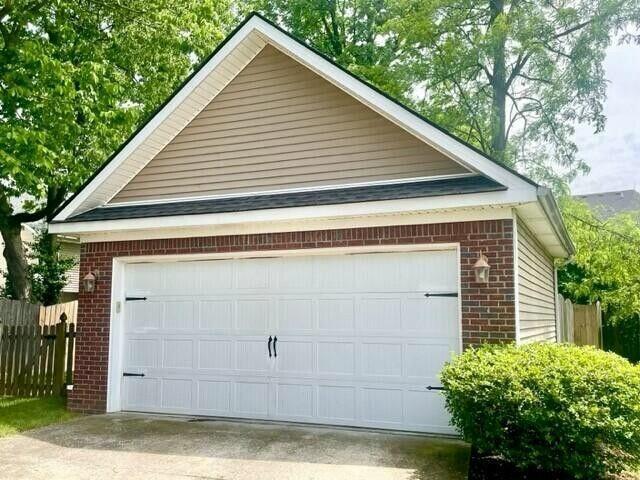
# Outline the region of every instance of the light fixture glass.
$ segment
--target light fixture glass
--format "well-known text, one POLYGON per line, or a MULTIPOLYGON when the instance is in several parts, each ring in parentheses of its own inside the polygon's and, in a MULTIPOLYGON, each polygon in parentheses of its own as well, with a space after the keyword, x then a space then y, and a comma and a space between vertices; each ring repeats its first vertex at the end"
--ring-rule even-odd
POLYGON ((488 263, 487 258, 481 251, 480 255, 474 265, 473 268, 475 275, 475 279, 476 283, 488 283, 489 277, 490 266, 488 263))
POLYGON ((89 272, 84 276, 83 281, 83 288, 86 293, 92 293, 95 289, 95 287, 97 279, 97 274, 93 272, 89 272))

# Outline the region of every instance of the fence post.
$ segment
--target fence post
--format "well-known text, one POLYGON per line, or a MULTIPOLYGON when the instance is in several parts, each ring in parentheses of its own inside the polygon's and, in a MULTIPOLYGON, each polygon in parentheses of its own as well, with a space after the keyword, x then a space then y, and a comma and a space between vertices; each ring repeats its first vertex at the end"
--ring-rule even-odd
POLYGON ((66 325, 67 315, 63 312, 60 316, 60 321, 55 328, 55 341, 54 360, 53 365, 54 369, 53 388, 53 395, 62 395, 63 392, 64 380, 66 343, 66 325))

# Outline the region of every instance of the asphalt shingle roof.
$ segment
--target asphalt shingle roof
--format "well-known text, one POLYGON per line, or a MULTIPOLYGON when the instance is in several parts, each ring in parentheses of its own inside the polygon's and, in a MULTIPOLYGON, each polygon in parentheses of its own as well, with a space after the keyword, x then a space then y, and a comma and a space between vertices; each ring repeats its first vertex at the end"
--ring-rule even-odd
POLYGON ((456 178, 415 182, 377 185, 276 194, 270 194, 175 202, 156 203, 152 204, 99 207, 69 218, 64 222, 80 222, 185 215, 223 213, 280 208, 342 204, 414 198, 499 191, 506 190, 506 187, 482 175, 475 175, 456 178))
POLYGON ((585 201, 598 215, 606 219, 619 213, 630 212, 640 212, 640 192, 633 190, 625 190, 623 191, 617 191, 580 195, 576 195, 575 198, 585 201))

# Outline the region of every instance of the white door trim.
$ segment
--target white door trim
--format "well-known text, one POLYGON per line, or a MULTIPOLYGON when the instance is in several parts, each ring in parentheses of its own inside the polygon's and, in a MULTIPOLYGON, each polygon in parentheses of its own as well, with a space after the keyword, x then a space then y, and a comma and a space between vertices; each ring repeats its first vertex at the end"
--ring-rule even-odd
POLYGON ((110 328, 107 385, 107 413, 121 411, 121 381, 122 377, 124 328, 124 305, 125 265, 133 263, 163 263, 204 260, 242 258, 257 258, 295 256, 348 255, 367 253, 381 253, 455 250, 458 258, 457 280, 458 304, 458 311, 459 351, 462 352, 462 313, 461 306, 462 300, 460 266, 460 243, 431 243, 429 244, 379 245, 348 247, 320 248, 306 248, 287 250, 268 250, 191 254, 130 256, 113 258, 112 273, 110 328))

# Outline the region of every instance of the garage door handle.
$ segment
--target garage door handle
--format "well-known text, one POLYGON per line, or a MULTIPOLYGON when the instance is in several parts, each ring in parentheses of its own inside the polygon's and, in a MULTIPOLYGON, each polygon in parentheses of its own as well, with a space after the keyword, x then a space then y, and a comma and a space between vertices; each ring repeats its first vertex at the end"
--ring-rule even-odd
POLYGON ((271 350, 272 337, 270 336, 268 340, 268 348, 269 358, 271 358, 272 357, 271 350))
POLYGON ((443 391, 444 389, 444 387, 438 386, 428 386, 425 388, 429 391, 437 390, 438 391, 443 391))
POLYGON ((143 373, 137 373, 123 372, 123 377, 143 377, 146 375, 143 373))
POLYGON ((277 351, 276 349, 277 337, 275 336, 274 335, 273 346, 274 357, 277 357, 277 351))

